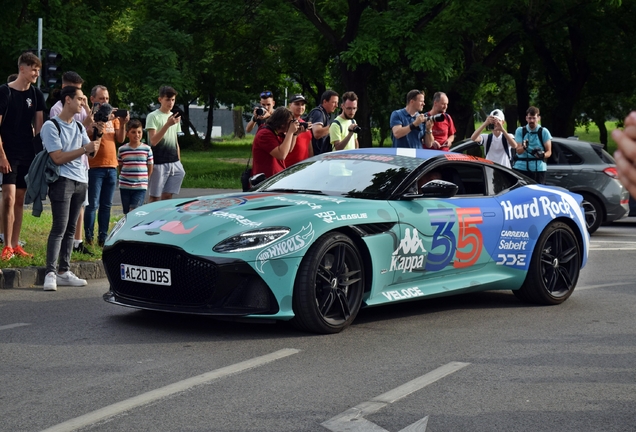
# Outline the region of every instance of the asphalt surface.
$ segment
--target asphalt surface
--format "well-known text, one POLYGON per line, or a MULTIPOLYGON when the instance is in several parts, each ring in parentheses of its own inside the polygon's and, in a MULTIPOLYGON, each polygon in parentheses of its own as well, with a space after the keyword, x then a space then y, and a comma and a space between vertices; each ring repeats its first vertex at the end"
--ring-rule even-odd
POLYGON ((305 432, 347 431, 508 432, 633 432, 636 401, 636 287, 631 266, 636 260, 636 223, 633 219, 601 227, 591 239, 590 257, 572 296, 560 306, 533 306, 518 301, 510 291, 492 291, 410 302, 362 310, 351 327, 337 335, 313 335, 300 332, 288 325, 215 321, 207 317, 145 312, 108 304, 101 299, 109 286, 105 279, 90 280, 87 287, 60 287, 57 292, 43 292, 41 288, 0 290, 0 431, 77 430, 96 432, 134 431, 305 432), (425 418, 426 428, 404 429, 425 418), (355 417, 345 417, 357 409, 355 417))

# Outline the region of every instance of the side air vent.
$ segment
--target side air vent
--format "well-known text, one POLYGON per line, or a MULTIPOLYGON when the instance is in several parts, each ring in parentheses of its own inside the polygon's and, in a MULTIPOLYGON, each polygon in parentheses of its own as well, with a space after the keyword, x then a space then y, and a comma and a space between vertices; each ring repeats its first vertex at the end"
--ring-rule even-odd
POLYGON ((380 234, 388 231, 392 229, 396 222, 392 222, 388 223, 384 223, 366 224, 357 225, 350 227, 359 232, 360 236, 368 236, 380 234))
POLYGON ((254 211, 271 210, 281 208, 290 207, 290 205, 286 205, 282 204, 284 205, 276 205, 266 206, 249 209, 249 211, 254 211))

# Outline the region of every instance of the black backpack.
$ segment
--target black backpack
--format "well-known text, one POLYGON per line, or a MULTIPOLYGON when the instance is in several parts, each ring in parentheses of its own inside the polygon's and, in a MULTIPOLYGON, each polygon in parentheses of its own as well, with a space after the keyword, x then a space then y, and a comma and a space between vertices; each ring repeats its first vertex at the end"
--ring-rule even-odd
MULTIPOLYGON (((36 154, 44 150, 43 144, 40 133, 36 134, 32 141, 35 151, 36 154)), ((54 119, 50 119, 49 121, 51 121, 55 126, 58 132, 58 134, 61 134, 61 129, 58 122, 54 119)), ((82 126, 78 121, 74 120, 80 132, 80 135, 83 131, 83 127, 82 126)))
MULTIPOLYGON (((512 163, 514 159, 511 153, 510 148, 506 139, 502 133, 502 142, 504 149, 512 163)), ((484 158, 488 153, 493 139, 493 135, 491 132, 487 138, 485 148, 484 158)), ((506 133, 508 132, 503 132, 506 133)))

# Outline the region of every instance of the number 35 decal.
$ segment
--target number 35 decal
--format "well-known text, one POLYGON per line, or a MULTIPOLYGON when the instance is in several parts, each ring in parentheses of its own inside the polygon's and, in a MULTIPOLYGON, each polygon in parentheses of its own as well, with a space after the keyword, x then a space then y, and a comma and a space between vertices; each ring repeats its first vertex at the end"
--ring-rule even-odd
POLYGON ((482 232, 474 225, 482 223, 481 209, 477 208, 460 208, 456 209, 428 209, 431 225, 436 226, 431 245, 431 250, 427 257, 426 270, 435 271, 442 270, 455 258, 452 265, 456 268, 461 268, 472 266, 480 256, 483 243, 482 232), (459 222, 458 240, 452 230, 455 222, 459 222))

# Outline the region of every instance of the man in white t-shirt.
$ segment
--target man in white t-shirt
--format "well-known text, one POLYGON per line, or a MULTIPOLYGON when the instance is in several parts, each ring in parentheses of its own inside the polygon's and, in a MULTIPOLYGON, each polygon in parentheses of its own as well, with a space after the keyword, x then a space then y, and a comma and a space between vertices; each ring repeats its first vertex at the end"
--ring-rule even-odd
POLYGON ((471 139, 481 145, 485 146, 485 158, 509 168, 511 167, 511 159, 512 149, 516 149, 517 145, 513 135, 506 132, 503 126, 505 122, 505 116, 501 110, 494 109, 484 123, 471 135, 471 139), (482 134, 482 131, 490 125, 493 125, 488 128, 494 131, 490 134, 482 134))

